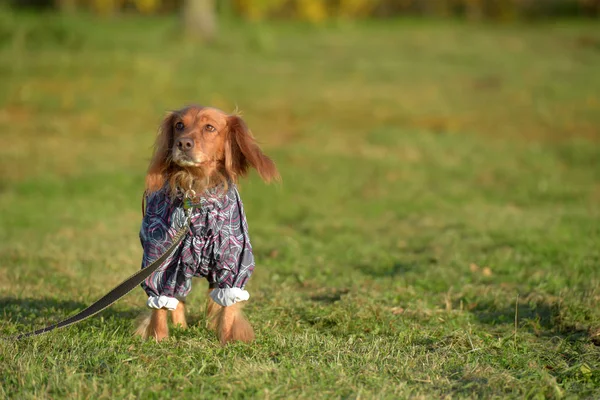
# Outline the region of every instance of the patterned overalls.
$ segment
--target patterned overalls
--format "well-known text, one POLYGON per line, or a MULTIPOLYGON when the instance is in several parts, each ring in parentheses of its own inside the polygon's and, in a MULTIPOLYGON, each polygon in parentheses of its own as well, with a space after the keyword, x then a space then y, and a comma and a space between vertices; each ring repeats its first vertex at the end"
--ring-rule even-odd
MULTIPOLYGON (((148 295, 148 307, 175 309, 180 299, 183 301, 190 292, 192 277, 205 277, 214 289, 211 293, 211 298, 220 305, 226 306, 249 299, 249 294, 244 288, 254 269, 254 260, 248 233, 248 229, 243 207, 236 185, 229 182, 225 193, 224 184, 205 191, 201 196, 201 204, 192 210, 190 229, 180 245, 166 261, 151 275, 141 285, 148 295)), ((142 262, 142 269, 162 255, 172 242, 173 237, 185 222, 185 211, 183 207, 183 194, 172 198, 164 187, 160 191, 149 194, 140 232, 140 239, 144 252, 142 262)))

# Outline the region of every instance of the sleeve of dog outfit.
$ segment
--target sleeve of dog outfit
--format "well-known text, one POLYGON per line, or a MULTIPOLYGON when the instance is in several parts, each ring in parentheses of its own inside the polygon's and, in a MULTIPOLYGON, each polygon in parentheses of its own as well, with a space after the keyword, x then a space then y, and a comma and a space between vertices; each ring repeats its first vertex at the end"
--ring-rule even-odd
POLYGON ((212 224, 215 260, 214 271, 208 279, 216 288, 211 293, 211 298, 220 305, 228 306, 240 301, 248 300, 249 294, 244 288, 254 270, 254 259, 248 233, 248 227, 241 200, 236 187, 232 184, 227 194, 213 211, 212 224))
MULTIPOLYGON (((162 190, 150 195, 147 199, 146 210, 140 231, 140 238, 143 249, 142 268, 147 266, 160 256, 169 248, 176 233, 186 221, 184 210, 162 190)), ((142 283, 142 287, 148 295, 148 306, 152 308, 162 308, 175 309, 179 301, 176 299, 184 297, 191 288, 191 280, 184 278, 184 265, 183 260, 187 258, 181 256, 190 254, 186 251, 191 245, 191 238, 188 233, 182 243, 165 261, 159 268, 142 283)))

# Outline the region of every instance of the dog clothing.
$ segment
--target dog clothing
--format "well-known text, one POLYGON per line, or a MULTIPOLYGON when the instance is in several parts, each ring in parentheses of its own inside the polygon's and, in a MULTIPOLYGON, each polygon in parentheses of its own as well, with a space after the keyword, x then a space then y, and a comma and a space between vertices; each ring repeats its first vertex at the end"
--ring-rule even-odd
MULTIPOLYGON (((247 223, 239 193, 234 183, 228 183, 226 192, 224 184, 202 192, 200 204, 195 204, 192 210, 190 228, 182 242, 157 270, 146 279, 141 285, 148 296, 147 307, 175 309, 180 300, 184 301, 191 289, 191 277, 203 277, 207 279, 212 290, 210 296, 217 303, 223 306, 229 306, 239 301, 248 300, 249 294, 244 288, 254 269, 254 259, 248 233, 247 223)), ((159 191, 149 194, 146 199, 146 207, 140 230, 140 238, 143 249, 142 269, 147 266, 163 254, 171 244, 176 233, 186 222, 186 213, 183 207, 183 194, 172 197, 165 187, 159 191)))

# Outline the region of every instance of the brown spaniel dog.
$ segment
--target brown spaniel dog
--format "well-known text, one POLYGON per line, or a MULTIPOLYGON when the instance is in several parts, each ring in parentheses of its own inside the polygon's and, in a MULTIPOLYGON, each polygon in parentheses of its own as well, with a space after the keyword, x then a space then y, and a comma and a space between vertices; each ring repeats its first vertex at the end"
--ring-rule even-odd
POLYGON ((191 289, 191 277, 205 277, 209 283, 209 296, 206 310, 208 327, 216 331, 222 344, 237 340, 249 342, 254 338, 253 330, 241 311, 240 303, 248 299, 249 295, 244 288, 255 267, 243 207, 236 185, 239 178, 246 176, 253 166, 266 183, 280 179, 274 162, 262 152, 244 121, 238 115, 229 115, 215 108, 192 106, 171 113, 165 118, 156 140, 154 153, 146 178, 145 205, 140 237, 144 251, 142 269, 148 265, 168 248, 174 235, 185 223, 184 196, 193 193, 190 229, 183 241, 173 253, 142 285, 148 296, 147 305, 153 312, 140 319, 136 333, 144 338, 151 337, 158 341, 168 337, 167 314, 171 310, 173 323, 183 327, 187 326, 185 315, 185 299, 191 289))

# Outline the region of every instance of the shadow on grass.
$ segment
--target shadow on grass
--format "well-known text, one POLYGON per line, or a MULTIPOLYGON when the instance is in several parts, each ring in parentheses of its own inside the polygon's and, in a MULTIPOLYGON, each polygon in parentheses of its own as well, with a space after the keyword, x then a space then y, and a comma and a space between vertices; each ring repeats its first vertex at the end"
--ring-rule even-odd
POLYGON ((418 270, 417 264, 412 264, 397 262, 390 266, 383 268, 377 265, 372 265, 362 264, 353 266, 362 273, 368 276, 375 278, 379 278, 394 277, 418 270))
MULTIPOLYGON (((75 301, 67 300, 60 300, 52 298, 19 298, 9 297, 7 298, 0 298, 0 310, 2 310, 2 319, 21 326, 26 326, 38 329, 44 326, 56 323, 81 311, 90 305, 75 301)), ((139 315, 139 310, 134 309, 122 310, 116 310, 113 308, 109 308, 99 313, 105 318, 114 318, 133 319, 139 315)))
POLYGON ((486 302, 480 302, 471 311, 478 320, 482 323, 500 327, 514 329, 516 319, 518 330, 527 330, 539 337, 549 337, 558 336, 570 341, 576 341, 582 339, 591 339, 589 329, 585 329, 565 323, 562 319, 559 307, 557 304, 539 301, 537 302, 520 302, 515 309, 514 305, 504 308, 498 309, 494 304, 486 302))
POLYGON ((343 295, 349 293, 349 289, 335 289, 328 292, 313 295, 309 298, 315 302, 319 302, 327 304, 332 304, 340 300, 343 295))

